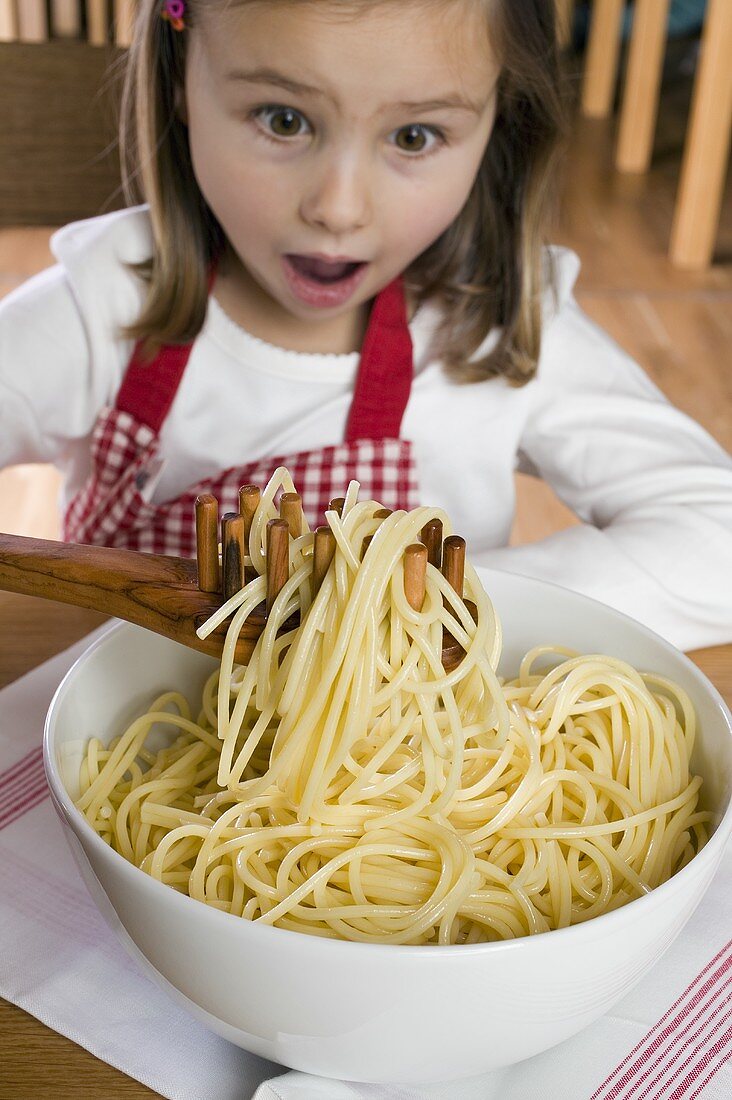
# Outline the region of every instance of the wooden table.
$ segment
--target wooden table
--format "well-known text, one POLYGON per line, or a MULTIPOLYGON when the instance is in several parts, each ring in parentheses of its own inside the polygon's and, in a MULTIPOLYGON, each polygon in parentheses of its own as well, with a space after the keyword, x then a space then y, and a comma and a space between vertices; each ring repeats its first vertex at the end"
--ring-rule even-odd
MULTIPOLYGON (((72 1097, 79 1100, 99 1100, 110 1097, 150 1098, 158 1095, 42 1024, 24 1011, 0 998, 0 1100, 41 1100, 72 1097)), ((105 621, 104 616, 97 613, 46 601, 0 592, 0 689, 81 638, 105 621)))
MULTIPOLYGON (((0 999, 0 1100, 35 1100, 72 1096, 76 1098, 127 1097, 151 1097, 157 1095, 45 1026, 22 1010, 0 999)), ((0 688, 72 644, 105 620, 99 614, 48 602, 0 592, 0 688)), ((690 656, 715 684, 732 707, 732 644, 693 652, 690 656)))

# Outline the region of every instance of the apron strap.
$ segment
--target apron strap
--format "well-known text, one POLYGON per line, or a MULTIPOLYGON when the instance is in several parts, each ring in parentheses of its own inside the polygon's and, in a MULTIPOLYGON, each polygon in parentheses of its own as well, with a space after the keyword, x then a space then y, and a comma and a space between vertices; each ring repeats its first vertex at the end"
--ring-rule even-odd
MULTIPOLYGON (((148 426, 158 435, 173 403, 193 347, 193 343, 162 345, 152 360, 143 355, 143 341, 138 341, 134 348, 115 402, 116 409, 130 414, 135 420, 148 426)), ((217 256, 210 263, 208 274, 208 294, 212 292, 220 262, 217 256)))
POLYGON ((373 304, 361 353, 360 363, 345 433, 345 442, 350 443, 363 439, 399 438, 402 418, 409 399, 413 373, 413 348, 407 321, 403 278, 399 276, 378 294, 373 304))
MULTIPOLYGON (((346 427, 345 442, 350 443, 362 439, 399 438, 402 419, 410 394, 413 371, 412 342, 407 323, 403 280, 401 275, 380 292, 374 300, 362 349, 354 393, 346 427)), ((158 434, 171 408, 194 344, 163 345, 152 360, 144 359, 141 340, 135 346, 115 403, 116 409, 126 412, 158 434)))
POLYGON ((145 424, 158 435, 175 397, 194 344, 176 345, 163 345, 152 360, 143 358, 142 342, 138 342, 134 349, 115 403, 117 409, 128 413, 139 422, 145 424))

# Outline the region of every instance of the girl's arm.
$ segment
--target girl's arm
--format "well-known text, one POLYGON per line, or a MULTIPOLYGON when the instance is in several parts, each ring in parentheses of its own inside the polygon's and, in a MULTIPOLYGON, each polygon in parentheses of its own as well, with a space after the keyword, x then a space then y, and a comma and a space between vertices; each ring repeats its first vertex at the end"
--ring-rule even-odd
POLYGON ((129 265, 150 257, 151 234, 146 207, 128 208, 69 225, 53 234, 50 247, 58 263, 31 279, 0 301, 0 466, 21 462, 54 462, 67 473, 66 494, 75 490, 88 472, 89 436, 101 408, 112 399, 119 386, 133 343, 119 337, 120 327, 129 324, 139 315, 145 287, 129 265))
POLYGON ((0 301, 0 467, 17 463, 51 462, 63 465, 90 432, 97 413, 106 398, 110 381, 103 370, 93 370, 87 331, 69 282, 61 265, 56 265, 31 279, 0 301))
POLYGON ((570 300, 548 327, 532 407, 521 441, 520 470, 542 477, 584 522, 534 544, 491 551, 485 564, 547 579, 593 596, 638 619, 683 649, 728 642, 732 637, 732 462, 718 444, 695 422, 668 403, 642 370, 570 300))

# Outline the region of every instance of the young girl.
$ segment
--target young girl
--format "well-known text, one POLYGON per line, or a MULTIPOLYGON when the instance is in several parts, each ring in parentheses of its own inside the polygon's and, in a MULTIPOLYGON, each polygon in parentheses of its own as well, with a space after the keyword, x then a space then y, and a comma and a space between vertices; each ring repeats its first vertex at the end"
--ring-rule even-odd
POLYGON ((64 538, 166 553, 193 554, 194 498, 208 490, 230 511, 244 482, 263 484, 279 464, 291 469, 312 527, 352 477, 390 509, 427 503, 447 508, 474 561, 543 577, 610 602, 686 648, 732 637, 732 471, 725 455, 702 429, 668 404, 642 372, 580 312, 570 293, 579 267, 572 253, 543 248, 544 212, 562 118, 552 0, 141 0, 124 95, 123 149, 132 208, 66 227, 52 239, 58 264, 21 287, 0 306, 0 464, 51 460, 65 471, 64 538), (508 549, 516 469, 545 478, 584 523, 536 544, 508 549))

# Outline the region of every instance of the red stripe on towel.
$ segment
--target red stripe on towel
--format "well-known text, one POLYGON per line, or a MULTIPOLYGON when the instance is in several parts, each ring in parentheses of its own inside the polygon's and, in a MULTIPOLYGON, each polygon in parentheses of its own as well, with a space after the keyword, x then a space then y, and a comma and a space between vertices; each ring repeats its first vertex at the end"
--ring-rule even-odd
POLYGON ((660 1052, 654 1061, 623 1096, 623 1100, 632 1096, 636 1100, 645 1100, 664 1077, 663 1087, 667 1088, 682 1073, 685 1066, 701 1051, 710 1045, 713 1037, 730 1017, 730 991, 732 987, 732 976, 728 976, 724 982, 715 986, 710 997, 673 1037, 668 1047, 660 1052), (651 1078, 641 1093, 635 1096, 635 1092, 647 1077, 651 1078), (665 1076, 674 1068, 670 1077, 665 1076), (676 1066, 681 1058, 685 1059, 676 1066))
POLYGON ((17 802, 22 793, 40 777, 46 777, 42 761, 38 760, 32 762, 20 773, 14 779, 13 783, 0 792, 0 817, 17 802))
POLYGON ((712 1070, 702 1082, 698 1088, 689 1096, 689 1100, 694 1100, 694 1098, 700 1095, 706 1085, 732 1055, 732 1049, 729 1049, 724 1055, 720 1061, 712 1070))
POLYGON ((29 764, 37 759, 42 760, 42 748, 39 746, 31 751, 18 761, 0 774, 0 790, 9 785, 20 773, 29 764))
POLYGON ((634 1082, 639 1073, 663 1044, 679 1030, 682 1034, 689 1022, 687 1018, 721 982, 732 963, 731 940, 717 953, 684 990, 682 994, 592 1095, 591 1100, 622 1100, 633 1093, 637 1086, 634 1082))
POLYGON ((0 814, 0 831, 36 806, 41 801, 47 797, 49 793, 47 782, 44 775, 35 777, 33 781, 20 792, 17 799, 0 814))
POLYGON ((678 1100, 687 1093, 717 1055, 725 1049, 729 1049, 732 1041, 732 1017, 730 1013, 728 997, 728 1007, 719 1022, 706 1037, 677 1068, 675 1072, 664 1084, 665 1094, 671 1100, 678 1100), (683 1073, 687 1073, 674 1090, 670 1092, 670 1087, 683 1073), (711 1039, 724 1025, 726 1029, 712 1044, 711 1039))

